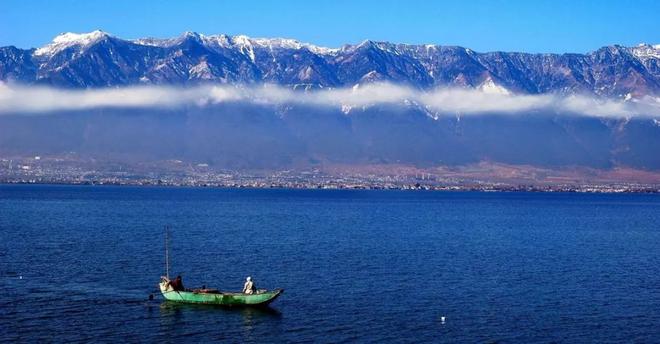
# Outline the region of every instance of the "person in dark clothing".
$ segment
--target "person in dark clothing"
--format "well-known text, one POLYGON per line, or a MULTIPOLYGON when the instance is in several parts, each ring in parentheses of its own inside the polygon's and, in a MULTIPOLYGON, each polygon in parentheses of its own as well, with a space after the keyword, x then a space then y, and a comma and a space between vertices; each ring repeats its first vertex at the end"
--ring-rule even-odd
POLYGON ((169 284, 175 292, 176 291, 185 291, 185 289, 183 285, 181 276, 179 274, 175 279, 169 282, 169 284))

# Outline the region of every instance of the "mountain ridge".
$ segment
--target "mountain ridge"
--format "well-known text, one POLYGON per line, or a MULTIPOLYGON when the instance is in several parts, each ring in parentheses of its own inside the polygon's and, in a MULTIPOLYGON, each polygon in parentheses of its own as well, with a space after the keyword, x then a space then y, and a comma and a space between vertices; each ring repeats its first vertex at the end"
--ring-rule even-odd
POLYGON ((307 89, 349 87, 362 83, 389 82, 425 89, 439 87, 496 88, 508 92, 524 94, 558 93, 563 94, 585 93, 603 97, 625 98, 660 94, 660 45, 645 44, 632 47, 617 45, 607 46, 586 54, 564 53, 477 52, 469 48, 428 44, 418 45, 366 40, 358 44, 346 44, 339 48, 328 48, 285 38, 252 38, 242 35, 204 35, 188 31, 175 38, 141 38, 128 40, 97 30, 86 34, 63 33, 54 38, 53 42, 40 48, 24 49, 8 46, 0 48, 0 80, 30 85, 44 85, 69 88, 111 87, 147 84, 164 85, 186 85, 204 83, 238 84, 271 83, 296 88, 303 87, 307 89))
MULTIPOLYGON (((63 33, 50 44, 36 49, 0 47, 0 91, 18 103, 2 102, 6 109, 0 117, 0 158, 76 156, 102 162, 156 163, 173 160, 235 170, 315 168, 323 166, 414 166, 422 168, 469 166, 483 162, 516 166, 533 166, 546 170, 578 169, 611 170, 620 168, 654 172, 652 178, 660 175, 660 120, 644 104, 657 105, 660 100, 660 47, 652 45, 604 47, 588 54, 542 54, 491 52, 481 53, 458 46, 414 45, 369 41, 330 49, 288 39, 186 33, 174 38, 125 40, 100 31, 83 34, 63 33), (219 102, 202 91, 200 97, 180 94, 207 90, 240 90, 237 97, 226 96, 219 102), (636 105, 634 114, 607 116, 607 112, 636 105), (100 95, 104 101, 95 106, 76 106, 100 95), (36 108, 25 113, 14 105, 22 102, 36 108), (129 106, 142 96, 148 105, 140 107, 129 106), (187 100, 179 106, 170 106, 180 95, 187 100), (478 104, 469 115, 463 112, 468 104, 478 104), (49 111, 38 111, 45 98, 49 111), (105 93, 116 88, 119 93, 112 98, 105 93), (125 87, 139 85, 164 85, 169 87, 125 87), (330 90, 321 92, 292 92, 296 90, 330 90), (241 87, 273 84, 278 87, 241 87), (187 87, 209 83, 212 87, 187 87), (119 98, 124 106, 111 103, 119 98), (377 98, 364 90, 378 93, 377 98), (162 102, 169 106, 151 106, 162 102)), ((589 172, 583 172, 584 181, 592 178, 589 172)))

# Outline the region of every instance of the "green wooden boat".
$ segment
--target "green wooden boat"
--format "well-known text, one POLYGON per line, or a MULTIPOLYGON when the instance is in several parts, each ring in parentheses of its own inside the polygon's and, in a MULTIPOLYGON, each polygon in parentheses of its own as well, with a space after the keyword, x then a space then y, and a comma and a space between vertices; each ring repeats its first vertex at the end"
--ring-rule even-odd
POLYGON ((238 292, 224 292, 213 289, 195 289, 183 291, 175 291, 169 284, 169 279, 166 277, 162 277, 159 286, 161 293, 166 300, 176 302, 198 304, 205 304, 234 307, 247 306, 266 306, 275 300, 283 291, 283 289, 276 289, 271 291, 265 290, 259 290, 253 294, 246 294, 238 292))
POLYGON ((248 294, 240 292, 223 292, 216 289, 196 289, 181 291, 177 291, 170 285, 169 272, 169 226, 165 226, 165 254, 166 276, 162 276, 159 284, 159 288, 162 295, 166 300, 175 302, 197 304, 205 304, 234 307, 247 306, 267 306, 277 298, 283 291, 283 289, 277 289, 270 291, 263 289, 258 290, 252 294, 248 294))

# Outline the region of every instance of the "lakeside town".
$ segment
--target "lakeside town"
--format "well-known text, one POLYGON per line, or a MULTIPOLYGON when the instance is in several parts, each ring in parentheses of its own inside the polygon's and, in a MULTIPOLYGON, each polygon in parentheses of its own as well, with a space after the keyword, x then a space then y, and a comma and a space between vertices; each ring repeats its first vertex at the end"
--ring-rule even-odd
POLYGON ((184 168, 173 168, 166 164, 183 165, 181 161, 169 161, 164 165, 128 166, 121 164, 100 163, 90 160, 82 162, 76 159, 47 158, 35 157, 16 159, 0 159, 0 183, 9 184, 46 184, 154 186, 189 187, 248 188, 331 189, 404 190, 471 191, 579 192, 590 193, 660 193, 660 183, 648 183, 617 181, 580 182, 560 180, 551 182, 539 182, 525 177, 502 179, 485 177, 477 178, 458 173, 432 173, 414 170, 400 170, 394 169, 388 173, 377 173, 373 171, 345 171, 336 169, 329 171, 316 168, 295 170, 261 171, 217 170, 204 163, 186 164, 184 168))

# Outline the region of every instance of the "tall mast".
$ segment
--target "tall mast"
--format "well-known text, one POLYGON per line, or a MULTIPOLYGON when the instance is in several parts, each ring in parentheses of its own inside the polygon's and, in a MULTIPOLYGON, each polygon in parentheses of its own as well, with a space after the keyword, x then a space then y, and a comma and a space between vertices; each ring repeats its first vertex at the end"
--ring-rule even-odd
POLYGON ((169 237, 169 226, 166 225, 165 228, 165 254, 166 272, 166 276, 168 280, 169 278, 169 251, 168 247, 169 237))

